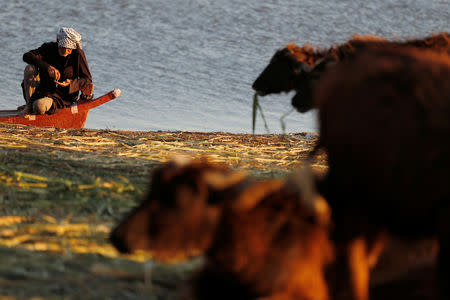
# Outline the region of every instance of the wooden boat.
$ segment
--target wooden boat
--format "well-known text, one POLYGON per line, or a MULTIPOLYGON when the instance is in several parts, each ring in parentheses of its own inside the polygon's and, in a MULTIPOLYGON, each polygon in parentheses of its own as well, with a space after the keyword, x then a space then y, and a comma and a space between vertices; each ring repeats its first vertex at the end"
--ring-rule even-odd
POLYGON ((122 92, 118 89, 111 91, 100 97, 89 100, 79 100, 71 106, 63 109, 55 114, 47 115, 48 114, 38 115, 34 114, 24 115, 18 110, 0 110, 0 123, 18 124, 42 127, 71 128, 83 128, 86 122, 89 110, 112 100, 120 96, 122 92))

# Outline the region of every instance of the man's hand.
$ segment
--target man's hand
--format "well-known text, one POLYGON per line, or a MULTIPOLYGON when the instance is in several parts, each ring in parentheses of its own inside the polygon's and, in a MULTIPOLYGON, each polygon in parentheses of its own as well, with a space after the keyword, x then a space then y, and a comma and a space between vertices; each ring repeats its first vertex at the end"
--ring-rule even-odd
POLYGON ((49 66, 47 72, 48 70, 49 77, 55 81, 58 81, 60 78, 60 73, 57 69, 52 66, 49 66))
POLYGON ((72 80, 70 79, 66 79, 66 80, 62 82, 56 81, 55 80, 56 84, 57 84, 63 87, 65 87, 69 86, 72 80))

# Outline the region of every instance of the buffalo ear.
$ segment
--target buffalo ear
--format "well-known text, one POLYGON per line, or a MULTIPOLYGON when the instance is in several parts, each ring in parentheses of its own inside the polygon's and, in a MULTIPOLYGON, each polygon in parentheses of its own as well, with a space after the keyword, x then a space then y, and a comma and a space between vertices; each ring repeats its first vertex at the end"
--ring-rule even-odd
POLYGON ((302 202, 302 207, 306 208, 315 218, 318 223, 324 226, 328 227, 331 223, 331 210, 327 202, 323 197, 318 194, 316 190, 313 176, 312 171, 309 165, 306 165, 291 174, 286 183, 296 190, 300 194, 300 198, 302 202))
POLYGON ((314 67, 307 64, 302 64, 301 71, 308 73, 310 73, 313 69, 314 67))
POLYGON ((187 165, 192 162, 192 158, 186 155, 182 154, 174 154, 176 155, 172 155, 169 160, 171 162, 178 167, 183 167, 187 165))
POLYGON ((225 172, 222 170, 210 170, 212 171, 207 171, 203 174, 203 178, 208 186, 216 190, 222 190, 237 184, 242 181, 247 177, 247 172, 243 170, 234 171, 230 170, 225 172))
POLYGON ((336 60, 332 60, 323 58, 316 62, 313 68, 315 70, 318 72, 322 72, 338 63, 336 60))
POLYGON ((308 71, 304 71, 308 69, 308 65, 304 64, 303 62, 295 61, 291 61, 290 64, 293 65, 292 68, 294 74, 297 75, 301 74, 308 71))
POLYGON ((313 71, 314 68, 315 67, 302 62, 296 62, 296 63, 293 69, 293 73, 296 75, 304 74, 305 73, 309 73, 313 71))
POLYGON ((176 154, 169 157, 169 159, 165 162, 158 165, 151 173, 151 187, 158 187, 171 181, 180 171, 183 168, 190 164, 192 160, 191 158, 185 155, 176 154))
POLYGON ((237 198, 232 205, 232 210, 239 213, 246 212, 251 210, 257 206, 267 195, 275 191, 280 190, 284 183, 282 180, 274 179, 274 180, 258 182, 245 189, 237 198))

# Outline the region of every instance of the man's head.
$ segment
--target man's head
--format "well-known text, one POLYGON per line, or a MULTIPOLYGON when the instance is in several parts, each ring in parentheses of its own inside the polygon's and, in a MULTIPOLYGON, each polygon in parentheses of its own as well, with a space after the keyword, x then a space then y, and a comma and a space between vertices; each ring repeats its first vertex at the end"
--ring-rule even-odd
POLYGON ((81 35, 72 28, 62 27, 61 27, 57 34, 58 51, 61 56, 66 56, 71 54, 73 49, 82 49, 81 35))

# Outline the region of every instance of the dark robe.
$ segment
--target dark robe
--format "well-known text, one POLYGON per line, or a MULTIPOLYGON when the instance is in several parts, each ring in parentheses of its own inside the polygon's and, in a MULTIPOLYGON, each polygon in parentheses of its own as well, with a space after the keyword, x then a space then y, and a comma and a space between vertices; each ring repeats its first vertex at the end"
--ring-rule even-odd
POLYGON ((40 84, 34 93, 31 98, 31 102, 44 97, 49 97, 54 100, 51 109, 46 113, 51 114, 57 112, 58 110, 69 106, 78 99, 80 89, 92 83, 92 78, 83 49, 74 49, 71 54, 66 57, 59 55, 57 42, 44 43, 44 44, 37 49, 28 52, 23 55, 23 61, 38 68, 40 79, 40 84), (61 74, 59 81, 62 82, 68 79, 72 80, 69 86, 65 87, 58 85, 49 77, 48 70, 49 65, 55 67, 61 74))

